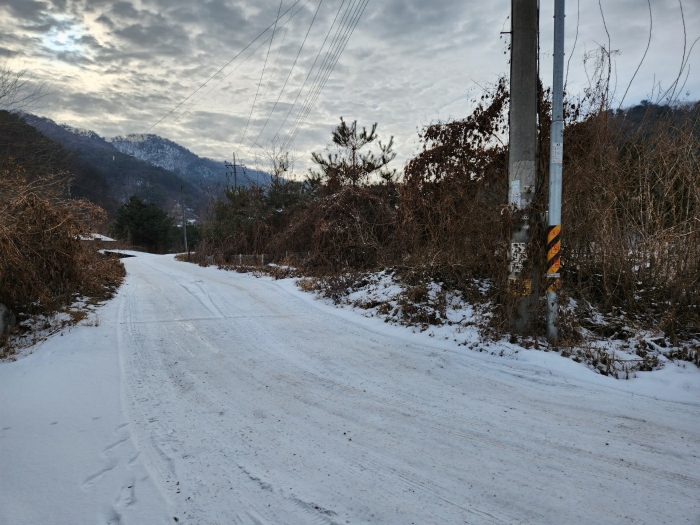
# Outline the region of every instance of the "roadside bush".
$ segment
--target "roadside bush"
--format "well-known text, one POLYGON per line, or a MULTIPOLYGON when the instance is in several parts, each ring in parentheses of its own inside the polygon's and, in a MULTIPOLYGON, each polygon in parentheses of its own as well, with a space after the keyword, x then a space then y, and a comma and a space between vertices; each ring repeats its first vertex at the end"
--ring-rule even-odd
POLYGON ((700 204, 700 104, 692 106, 635 108, 621 112, 600 111, 567 127, 564 166, 564 242, 562 254, 567 289, 575 296, 595 306, 603 312, 617 312, 660 328, 673 338, 680 333, 690 334, 700 329, 700 204), (627 116, 629 112, 641 117, 636 122, 627 116))
POLYGON ((308 208, 304 214, 291 224, 287 232, 288 237, 295 240, 295 245, 308 247, 310 254, 304 262, 306 270, 318 274, 338 272, 346 270, 364 270, 373 269, 391 263, 388 247, 393 244, 395 231, 396 212, 382 196, 378 186, 342 185, 335 193, 324 196, 308 208))
POLYGON ((225 192, 225 199, 213 203, 210 220, 203 226, 203 239, 196 260, 202 263, 206 254, 217 254, 224 263, 235 263, 238 254, 266 254, 270 261, 284 259, 290 253, 305 253, 304 261, 296 261, 308 271, 316 273, 333 272, 354 268, 369 269, 385 263, 390 252, 385 247, 392 242, 395 224, 396 185, 393 172, 385 168, 394 158, 391 139, 387 144, 380 143, 374 123, 371 129, 358 130, 356 122, 348 124, 343 119, 333 132, 333 142, 325 156, 314 153, 313 159, 319 171, 313 172, 302 182, 288 179, 290 165, 287 153, 279 152, 269 155, 271 178, 269 185, 229 189, 225 192), (377 153, 371 149, 376 143, 377 153))
POLYGON ((505 280, 509 212, 506 206, 507 168, 508 164, 507 147, 500 138, 507 130, 508 93, 505 79, 501 79, 493 89, 486 92, 472 114, 465 119, 428 125, 420 135, 423 146, 422 151, 406 164, 403 183, 398 188, 398 221, 397 232, 401 237, 400 250, 395 259, 415 272, 457 285, 465 290, 471 288, 475 279, 489 278, 498 283, 505 280))
POLYGON ((17 312, 48 313, 70 302, 76 294, 106 297, 120 283, 124 275, 123 266, 117 261, 103 257, 81 243, 80 237, 105 220, 106 216, 102 209, 87 201, 71 199, 64 196, 69 178, 67 174, 31 176, 18 166, 12 166, 0 172, 0 289, 0 302, 17 312))

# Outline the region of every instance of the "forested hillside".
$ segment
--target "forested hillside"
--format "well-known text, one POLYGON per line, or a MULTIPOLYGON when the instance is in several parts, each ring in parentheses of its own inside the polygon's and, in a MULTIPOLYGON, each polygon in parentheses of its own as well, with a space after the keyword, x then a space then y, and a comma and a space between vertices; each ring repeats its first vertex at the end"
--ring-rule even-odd
POLYGON ((133 195, 166 209, 170 208, 172 204, 180 200, 180 187, 184 187, 185 202, 187 206, 196 210, 201 210, 206 202, 206 194, 199 185, 188 181, 172 172, 121 152, 103 138, 93 132, 56 124, 50 119, 23 114, 24 120, 43 134, 59 143, 83 162, 91 166, 100 173, 106 183, 105 192, 118 201, 123 202, 133 195))
POLYGON ((68 172, 74 176, 69 189, 71 195, 76 198, 85 198, 105 209, 109 216, 114 216, 119 203, 115 192, 99 169, 81 157, 78 153, 67 148, 41 133, 22 119, 19 115, 0 110, 0 169, 7 168, 10 162, 23 166, 29 173, 53 173, 68 172))

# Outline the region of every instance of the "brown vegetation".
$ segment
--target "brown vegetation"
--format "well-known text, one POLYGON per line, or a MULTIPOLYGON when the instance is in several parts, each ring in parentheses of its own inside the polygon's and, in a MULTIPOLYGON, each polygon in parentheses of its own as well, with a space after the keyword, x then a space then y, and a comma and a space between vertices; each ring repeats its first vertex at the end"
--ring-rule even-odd
POLYGON ((569 290, 604 311, 615 311, 656 324, 670 336, 700 328, 700 234, 698 221, 700 216, 700 107, 670 109, 651 118, 649 112, 642 116, 642 122, 632 124, 622 115, 600 112, 570 126, 566 133, 564 217, 566 243, 562 252, 569 290))
POLYGON ((104 297, 110 294, 123 278, 125 269, 118 261, 102 256, 81 242, 80 237, 86 235, 106 218, 103 210, 88 201, 71 199, 65 196, 69 176, 64 173, 36 176, 28 174, 22 167, 12 165, 0 172, 0 251, 3 255, 0 261, 0 302, 17 312, 26 314, 47 313, 69 304, 77 294, 104 297))
MULTIPOLYGON (((268 262, 281 262, 289 252, 308 252, 309 256, 292 263, 308 275, 340 279, 343 275, 391 267, 412 287, 431 281, 443 282, 474 302, 488 302, 492 310, 491 328, 497 334, 505 333, 509 298, 506 275, 511 212, 506 205, 507 169, 507 127, 508 93, 504 79, 483 95, 473 114, 462 120, 432 124, 421 132, 422 151, 407 163, 400 183, 386 168, 392 152, 382 147, 380 155, 358 154, 363 147, 373 147, 377 128, 361 132, 343 122, 332 134, 337 153, 312 158, 321 169, 303 182, 286 181, 284 170, 276 173, 269 188, 229 191, 226 202, 217 203, 212 218, 204 229, 204 244, 199 255, 216 254, 219 263, 236 264, 234 254, 265 254, 268 262), (383 161, 361 163, 362 158, 383 161), (486 294, 482 282, 490 283, 486 294)), ((614 327, 625 325, 664 332, 670 339, 692 340, 700 328, 700 243, 698 238, 700 155, 700 106, 660 106, 649 104, 625 110, 610 111, 605 86, 599 83, 579 100, 566 105, 562 266, 564 307, 561 334, 574 341, 584 327, 605 336, 622 333, 614 327), (601 324, 599 313, 608 320, 601 324)), ((528 261, 535 273, 544 274, 544 231, 548 177, 549 109, 548 92, 542 92, 540 111, 538 189, 531 212, 533 235, 528 261)))
POLYGON ((506 242, 509 226, 509 212, 506 206, 507 148, 500 139, 505 130, 509 95, 503 78, 493 89, 483 94, 482 101, 466 119, 429 125, 422 133, 423 150, 406 164, 403 184, 399 186, 398 199, 399 219, 396 230, 401 233, 404 248, 403 265, 437 280, 450 282, 467 292, 472 288, 475 278, 490 278, 496 283, 504 282, 506 267, 506 242))

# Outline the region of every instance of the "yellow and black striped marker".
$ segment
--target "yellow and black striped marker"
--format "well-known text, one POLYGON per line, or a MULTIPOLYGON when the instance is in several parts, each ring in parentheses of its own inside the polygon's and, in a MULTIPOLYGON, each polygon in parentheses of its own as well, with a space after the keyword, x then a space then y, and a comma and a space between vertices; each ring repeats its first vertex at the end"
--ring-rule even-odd
POLYGON ((547 265, 546 276, 548 280, 547 287, 547 292, 555 292, 559 290, 561 284, 560 273, 560 258, 561 236, 561 225, 549 226, 547 233, 547 265))

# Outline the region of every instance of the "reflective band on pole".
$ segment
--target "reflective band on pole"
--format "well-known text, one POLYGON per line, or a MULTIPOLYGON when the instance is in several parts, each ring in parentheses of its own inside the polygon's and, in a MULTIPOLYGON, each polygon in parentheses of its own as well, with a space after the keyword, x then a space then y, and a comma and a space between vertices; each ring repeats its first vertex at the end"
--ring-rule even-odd
POLYGON ((560 284, 560 258, 561 236, 561 226, 559 225, 549 226, 547 233, 547 278, 551 280, 548 284, 547 289, 549 291, 558 291, 560 284))

